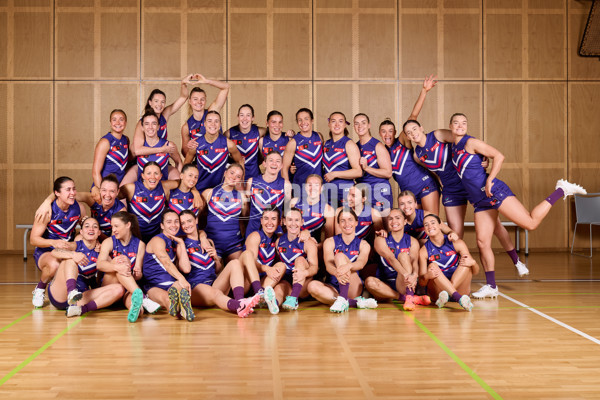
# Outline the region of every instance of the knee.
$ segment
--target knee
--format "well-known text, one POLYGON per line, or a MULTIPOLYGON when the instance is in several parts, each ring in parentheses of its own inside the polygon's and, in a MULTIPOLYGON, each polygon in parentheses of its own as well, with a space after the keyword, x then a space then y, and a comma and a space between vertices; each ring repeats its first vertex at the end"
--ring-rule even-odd
POLYGON ((335 254, 334 259, 336 266, 339 266, 347 263, 348 262, 347 258, 342 252, 335 254))
POLYGON ((301 256, 302 257, 298 257, 295 262, 295 267, 297 267, 303 269, 308 269, 309 267, 307 260, 303 257, 301 256))
POLYGON ((365 281, 365 286, 369 291, 374 290, 378 290, 380 287, 381 281, 377 278, 369 276, 365 281))
POLYGON ((491 248, 491 238, 478 238, 476 239, 477 245, 480 250, 485 249, 491 248))
POLYGON ((117 299, 122 298, 125 294, 125 289, 122 285, 118 284, 112 284, 110 285, 111 289, 110 294, 111 294, 111 298, 117 299))

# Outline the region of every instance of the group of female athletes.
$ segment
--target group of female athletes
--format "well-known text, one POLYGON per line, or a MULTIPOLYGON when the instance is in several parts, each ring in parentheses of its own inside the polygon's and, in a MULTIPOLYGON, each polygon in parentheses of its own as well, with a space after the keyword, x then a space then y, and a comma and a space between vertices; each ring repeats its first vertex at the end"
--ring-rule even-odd
POLYGON ((487 284, 471 295, 475 298, 496 297, 495 260, 490 243, 496 234, 521 276, 528 274, 499 218, 499 213, 527 230, 535 229, 559 198, 586 191, 579 186, 559 179, 555 190, 529 213, 498 175, 505 157, 498 150, 467 134, 467 116, 458 113, 451 116, 448 128, 426 132, 417 119, 427 94, 437 84, 433 77, 426 78, 412 112, 399 132, 388 118, 378 125, 379 140, 372 136, 369 116, 360 112, 351 121, 359 141, 349 139, 349 122, 341 111, 329 114, 327 136, 313 130, 313 111, 302 107, 295 115, 299 130, 283 132, 283 115, 275 110, 268 113, 265 129, 254 124, 254 109, 246 103, 238 109, 238 124, 223 132, 219 112, 227 99, 229 84, 192 74, 182 80, 180 97, 167 107, 165 94, 157 88, 150 93, 143 115, 136 124, 131 143, 125 134, 127 116, 119 108, 110 113, 110 130, 96 145, 92 170, 93 186, 89 192, 78 192, 72 179, 60 176, 54 183, 54 190, 38 209, 31 237, 41 278, 33 293, 33 306, 43 307, 46 295, 55 307, 66 310, 67 316, 75 316, 122 301, 129 310, 127 319, 134 323, 143 312, 154 313, 162 307, 172 315, 193 321, 195 307, 218 307, 245 317, 262 303, 273 313, 297 309, 299 300, 310 297, 330 306, 331 312, 344 312, 351 308, 376 308, 378 301, 398 299, 406 311, 433 301, 440 307, 453 300, 469 312, 473 306, 469 296, 472 276, 480 271, 462 238, 467 201, 474 206, 476 235, 487 284), (181 129, 182 150, 168 140, 167 120, 188 101, 192 113, 181 129), (220 90, 208 108, 206 93, 197 86, 188 92, 189 84, 207 84, 220 90), (392 176, 400 188, 395 209, 390 180, 392 176), (440 192, 448 224, 439 220, 440 192), (83 204, 88 204, 92 217, 87 217, 83 204), (75 237, 75 227, 80 222, 81 230, 75 237), (365 288, 371 296, 361 297, 365 288))

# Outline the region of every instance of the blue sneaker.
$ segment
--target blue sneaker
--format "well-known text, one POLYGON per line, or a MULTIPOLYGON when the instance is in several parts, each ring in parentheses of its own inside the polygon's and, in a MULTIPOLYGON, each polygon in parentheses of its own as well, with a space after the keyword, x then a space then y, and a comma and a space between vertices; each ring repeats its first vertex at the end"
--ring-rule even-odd
POLYGON ((131 306, 127 318, 130 323, 136 322, 139 316, 143 300, 143 294, 142 290, 138 288, 132 293, 131 300, 131 306))
MULTIPOLYGON (((278 307, 276 298, 275 293, 272 287, 268 286, 264 289, 264 291, 263 298, 266 303, 269 310, 271 314, 278 314, 279 312, 279 307, 278 307)), ((297 298, 293 298, 296 299, 296 310, 297 308, 297 298)))
POLYGON ((298 308, 298 298, 296 297, 291 296, 287 296, 283 304, 282 303, 282 308, 285 310, 297 310, 298 308))
POLYGON ((168 296, 170 301, 169 310, 169 314, 174 317, 177 317, 180 311, 180 306, 179 293, 175 287, 171 286, 168 290, 168 296))

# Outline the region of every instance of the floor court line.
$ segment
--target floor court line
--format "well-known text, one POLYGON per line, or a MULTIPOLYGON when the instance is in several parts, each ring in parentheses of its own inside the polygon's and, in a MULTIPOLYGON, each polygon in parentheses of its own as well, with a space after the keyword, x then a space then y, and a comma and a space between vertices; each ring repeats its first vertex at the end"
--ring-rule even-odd
POLYGON ((415 324, 426 334, 451 358, 470 376, 494 399, 502 399, 502 397, 497 393, 480 377, 449 348, 421 322, 412 314, 414 312, 404 311, 399 303, 395 303, 396 307, 407 316, 412 319, 415 324))
POLYGON ((14 325, 31 315, 33 312, 33 310, 32 310, 27 313, 8 324, 1 328, 0 329, 0 333, 14 325))
POLYGON ((499 293, 499 297, 500 296, 528 310, 556 324, 571 331, 576 334, 593 342, 600 345, 600 340, 581 331, 571 326, 548 315, 513 298, 502 293, 499 293))
POLYGON ((16 367, 11 371, 5 375, 0 379, 0 386, 1 386, 32 361, 49 347, 60 338, 83 320, 87 315, 82 315, 69 325, 62 331, 47 342, 35 352, 16 367))

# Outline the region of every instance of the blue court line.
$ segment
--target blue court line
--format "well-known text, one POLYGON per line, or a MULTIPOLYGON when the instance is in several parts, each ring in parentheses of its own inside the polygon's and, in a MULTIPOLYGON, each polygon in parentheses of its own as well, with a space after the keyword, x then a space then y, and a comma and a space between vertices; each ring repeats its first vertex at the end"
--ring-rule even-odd
POLYGON ((396 303, 397 308, 401 310, 407 316, 412 319, 415 324, 435 342, 449 356, 489 394, 492 398, 501 400, 503 398, 497 393, 481 378, 469 367, 449 348, 422 323, 414 316, 412 312, 402 310, 400 304, 396 303))
POLYGON ((0 387, 13 376, 26 366, 61 337, 78 324, 87 316, 83 315, 76 320, 70 324, 62 331, 51 339, 41 347, 34 353, 26 359, 20 364, 0 379, 0 387))

